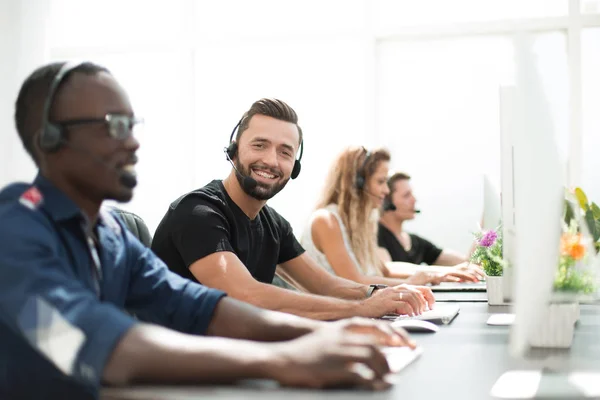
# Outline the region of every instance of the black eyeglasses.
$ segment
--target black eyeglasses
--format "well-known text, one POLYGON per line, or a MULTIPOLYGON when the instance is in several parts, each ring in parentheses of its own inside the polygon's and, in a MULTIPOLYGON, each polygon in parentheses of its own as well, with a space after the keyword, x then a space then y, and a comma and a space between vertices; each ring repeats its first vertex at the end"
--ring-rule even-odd
POLYGON ((91 124, 104 123, 108 126, 108 131, 111 137, 120 140, 124 140, 130 137, 135 126, 144 122, 142 118, 132 116, 117 114, 108 114, 103 118, 78 119, 59 121, 53 123, 63 127, 91 124))

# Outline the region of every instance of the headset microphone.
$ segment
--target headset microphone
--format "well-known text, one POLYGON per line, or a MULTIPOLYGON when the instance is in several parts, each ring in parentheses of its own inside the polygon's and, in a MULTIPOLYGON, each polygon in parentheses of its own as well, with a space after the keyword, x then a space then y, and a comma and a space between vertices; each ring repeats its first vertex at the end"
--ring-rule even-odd
POLYGON ((249 176, 242 174, 236 167, 229 154, 228 149, 229 148, 224 148, 224 151, 227 159, 231 164, 236 173, 237 174, 242 178, 242 182, 241 183, 243 187, 246 192, 250 192, 257 186, 258 182, 253 178, 249 176))
POLYGON ((133 174, 127 171, 118 171, 119 173, 119 180, 121 184, 129 189, 133 189, 137 184, 137 177, 133 174))
POLYGON ((359 189, 371 196, 381 200, 381 197, 363 188, 359 189))
POLYGON ((81 153, 85 155, 94 161, 102 165, 107 168, 111 169, 115 171, 119 174, 119 182, 124 186, 129 189, 133 189, 137 184, 137 177, 133 173, 123 170, 117 168, 107 162, 103 159, 83 148, 78 146, 75 146, 66 140, 62 139, 60 141, 63 145, 81 153))
MULTIPOLYGON (((392 203, 389 194, 384 200, 383 207, 382 205, 383 211, 396 211, 397 209, 397 207, 392 203)), ((416 209, 414 211, 415 214, 420 214, 422 210, 416 209)))

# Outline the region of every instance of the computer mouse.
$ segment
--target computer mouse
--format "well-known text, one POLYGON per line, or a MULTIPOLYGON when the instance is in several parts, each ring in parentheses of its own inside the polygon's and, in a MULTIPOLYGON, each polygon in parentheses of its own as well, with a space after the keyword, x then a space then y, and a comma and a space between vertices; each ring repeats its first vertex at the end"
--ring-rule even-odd
POLYGON ((413 332, 434 333, 440 330, 438 326, 428 321, 413 319, 403 319, 401 320, 397 320, 392 323, 393 326, 400 327, 404 329, 409 332, 413 332))

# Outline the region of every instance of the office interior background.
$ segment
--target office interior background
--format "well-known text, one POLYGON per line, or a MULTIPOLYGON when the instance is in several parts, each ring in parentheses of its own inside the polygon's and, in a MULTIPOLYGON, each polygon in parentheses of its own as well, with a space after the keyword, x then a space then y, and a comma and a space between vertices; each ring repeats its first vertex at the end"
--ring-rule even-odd
POLYGON ((388 148, 392 154, 391 169, 410 173, 421 214, 406 227, 439 245, 467 252, 483 210, 483 174, 487 174, 499 189, 500 175, 500 129, 499 87, 513 83, 515 67, 513 37, 520 32, 531 33, 539 72, 552 115, 557 144, 564 163, 564 184, 582 186, 592 200, 600 200, 600 0, 251 0, 162 0, 0 0, 0 187, 14 180, 32 180, 36 170, 20 144, 13 122, 14 102, 21 83, 35 67, 52 60, 85 59, 107 66, 127 90, 137 114, 146 120, 139 138, 138 188, 132 202, 121 206, 141 215, 153 233, 170 202, 185 192, 227 175, 230 169, 222 151, 235 124, 252 102, 262 97, 277 97, 289 103, 298 113, 305 136, 305 151, 300 176, 268 203, 289 220, 299 238, 321 190, 327 170, 336 155, 347 145, 388 148))

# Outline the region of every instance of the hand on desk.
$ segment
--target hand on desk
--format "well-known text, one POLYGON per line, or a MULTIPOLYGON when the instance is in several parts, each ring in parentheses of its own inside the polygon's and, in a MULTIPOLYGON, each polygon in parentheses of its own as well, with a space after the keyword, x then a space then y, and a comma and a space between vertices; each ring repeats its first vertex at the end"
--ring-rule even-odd
POLYGON ((485 278, 485 274, 482 267, 480 265, 469 262, 464 262, 452 267, 453 269, 474 275, 477 279, 478 281, 483 279, 485 278))
POLYGON ((391 371, 386 358, 379 347, 383 345, 401 346, 407 345, 414 349, 415 343, 410 340, 404 330, 392 327, 388 322, 354 318, 330 323, 313 333, 289 342, 275 345, 275 355, 272 373, 273 377, 284 386, 298 386, 314 388, 358 386, 376 390, 386 389, 390 385, 382 379, 391 371), (364 374, 365 368, 372 373, 364 374), (362 368, 356 368, 357 363, 362 368))
MULTIPOLYGON (((386 321, 367 319, 356 317, 329 323, 327 325, 336 325, 340 328, 348 332, 365 335, 370 335, 376 338, 380 346, 396 347, 407 346, 414 349, 416 347, 416 343, 411 339, 406 331, 399 327, 395 327, 390 323, 386 321)), ((324 328, 328 329, 329 327, 324 328)))
POLYGON ((418 286, 404 284, 392 287, 389 287, 375 291, 371 298, 366 300, 366 304, 370 305, 372 310, 367 316, 372 317, 380 317, 386 314, 396 314, 419 315, 434 306, 435 300, 433 293, 430 289, 424 286, 418 286))
POLYGON ((475 264, 471 264, 468 267, 466 262, 453 267, 444 267, 431 271, 419 271, 414 273, 411 277, 407 279, 407 283, 418 285, 430 284, 434 285, 438 285, 442 282, 478 282, 483 275, 479 275, 482 268, 475 264))

